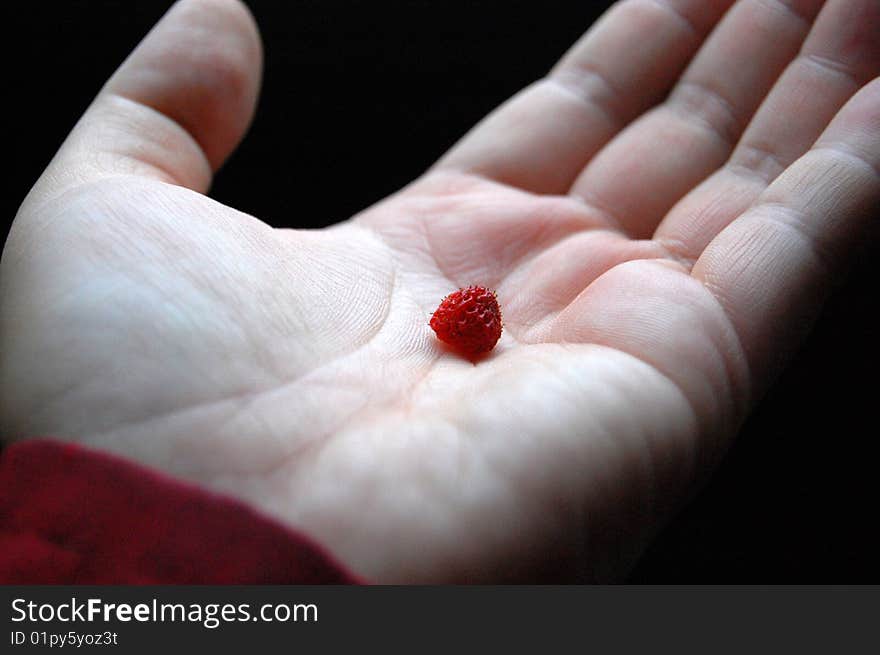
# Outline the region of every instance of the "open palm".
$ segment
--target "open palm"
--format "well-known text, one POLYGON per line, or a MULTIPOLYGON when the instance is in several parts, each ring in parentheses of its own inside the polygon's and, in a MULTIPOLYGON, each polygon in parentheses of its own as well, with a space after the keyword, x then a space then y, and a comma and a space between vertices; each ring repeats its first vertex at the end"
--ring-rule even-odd
POLYGON ((0 325, 1 431, 12 438, 51 434, 111 450, 239 498, 315 537, 357 572, 379 581, 481 581, 531 578, 612 579, 626 570, 655 529, 708 471, 794 344, 880 196, 880 60, 880 5, 874 1, 631 0, 617 4, 547 76, 498 109, 419 180, 362 214, 325 230, 280 230, 203 196, 212 174, 246 131, 259 85, 260 49, 248 12, 231 0, 185 0, 176 5, 107 84, 23 204, 3 253, 0 325), (444 294, 472 283, 496 288, 506 327, 496 350, 474 364, 443 347, 427 325, 431 313, 444 294))

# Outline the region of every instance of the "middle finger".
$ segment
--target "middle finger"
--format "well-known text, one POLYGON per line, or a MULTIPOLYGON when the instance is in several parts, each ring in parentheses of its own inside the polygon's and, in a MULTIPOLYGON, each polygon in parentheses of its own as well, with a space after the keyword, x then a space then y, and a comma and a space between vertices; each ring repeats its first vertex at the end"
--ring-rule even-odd
POLYGON ((571 192, 614 217, 632 238, 649 237, 663 216, 681 197, 726 160, 743 130, 779 75, 797 52, 824 0, 741 0, 732 8, 697 55, 666 101, 626 129, 590 162, 574 183, 571 192))

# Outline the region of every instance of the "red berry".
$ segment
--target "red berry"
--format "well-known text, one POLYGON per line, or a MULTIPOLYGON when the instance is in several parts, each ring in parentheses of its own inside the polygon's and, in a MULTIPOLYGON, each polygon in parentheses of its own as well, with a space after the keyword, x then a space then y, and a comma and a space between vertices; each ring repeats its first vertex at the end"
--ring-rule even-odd
POLYGON ((492 350, 500 337, 502 330, 502 316, 495 294, 482 286, 471 286, 454 292, 444 298, 430 320, 430 325, 440 340, 450 345, 469 357, 473 357, 492 350))

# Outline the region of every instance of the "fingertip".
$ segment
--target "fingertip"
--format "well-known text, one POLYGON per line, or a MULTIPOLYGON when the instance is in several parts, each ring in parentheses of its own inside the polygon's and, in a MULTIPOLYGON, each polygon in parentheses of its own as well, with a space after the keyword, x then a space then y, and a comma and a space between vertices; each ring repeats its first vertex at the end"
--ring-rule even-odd
POLYGON ((193 137, 214 171, 219 167, 241 140, 253 117, 261 82, 263 53, 257 24, 249 9, 239 0, 178 0, 111 78, 104 90, 150 107, 176 122, 193 137))

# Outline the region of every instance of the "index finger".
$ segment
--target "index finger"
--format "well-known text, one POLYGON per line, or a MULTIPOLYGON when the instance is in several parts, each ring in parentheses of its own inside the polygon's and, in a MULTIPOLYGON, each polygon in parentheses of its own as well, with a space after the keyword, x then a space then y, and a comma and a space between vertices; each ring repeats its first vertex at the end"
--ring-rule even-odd
POLYGON ((541 193, 565 193, 587 161, 629 122, 661 99, 676 80, 707 35, 734 0, 624 0, 615 4, 562 59, 547 76, 523 90, 484 119, 440 160, 435 167, 475 173, 530 191, 541 193))

